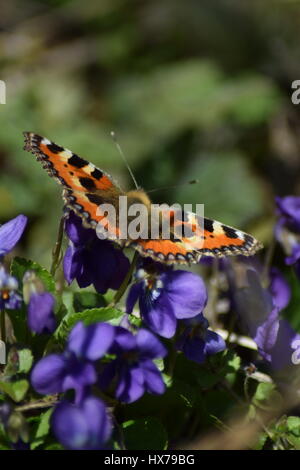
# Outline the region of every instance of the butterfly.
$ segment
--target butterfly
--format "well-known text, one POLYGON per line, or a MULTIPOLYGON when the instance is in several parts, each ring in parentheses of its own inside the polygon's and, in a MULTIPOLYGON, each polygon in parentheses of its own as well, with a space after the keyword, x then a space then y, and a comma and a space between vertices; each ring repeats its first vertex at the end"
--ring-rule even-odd
MULTIPOLYGON (((137 203, 141 204, 147 208, 149 215, 151 211, 151 202, 145 191, 141 189, 137 189, 125 192, 113 181, 112 177, 89 162, 71 151, 54 143, 43 137, 31 132, 24 132, 25 140, 24 150, 33 153, 42 164, 43 168, 63 187, 63 198, 66 210, 72 211, 81 218, 84 227, 95 229, 105 221, 108 238, 123 246, 133 247, 141 255, 166 264, 183 264, 198 263, 202 255, 220 257, 234 255, 252 256, 263 246, 253 236, 234 228, 205 217, 200 217, 195 213, 182 211, 174 217, 174 211, 163 211, 161 217, 169 217, 171 228, 169 239, 161 238, 142 237, 134 240, 121 233, 120 219, 116 219, 115 225, 111 224, 108 227, 106 218, 96 209, 102 204, 111 204, 115 209, 119 207, 120 196, 126 196, 128 201, 128 207, 137 203), (182 236, 182 228, 184 228, 184 236, 182 236)), ((160 217, 159 225, 163 224, 160 217)))

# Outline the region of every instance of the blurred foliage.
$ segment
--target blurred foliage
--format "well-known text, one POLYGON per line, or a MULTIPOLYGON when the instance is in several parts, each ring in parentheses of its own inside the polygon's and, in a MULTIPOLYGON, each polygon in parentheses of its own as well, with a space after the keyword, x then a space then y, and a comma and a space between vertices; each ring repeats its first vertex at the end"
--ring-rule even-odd
POLYGON ((82 3, 78 0, 29 0, 24 8, 19 0, 14 0, 2 6, 0 48, 1 78, 7 85, 7 103, 0 106, 0 220, 4 221, 20 212, 30 215, 31 225, 23 249, 28 256, 48 266, 61 208, 60 189, 47 176, 33 157, 22 150, 22 131, 29 130, 42 134, 82 155, 115 176, 126 189, 132 184, 108 132, 114 129, 140 184, 147 189, 176 185, 197 178, 200 184, 156 192, 152 195, 155 202, 205 203, 206 215, 253 231, 264 238, 271 232, 273 195, 299 190, 299 110, 290 102, 291 82, 299 77, 299 51, 297 46, 299 25, 299 2, 272 1, 273 7, 257 0, 251 2, 212 0, 179 2, 173 1, 106 0, 82 3))

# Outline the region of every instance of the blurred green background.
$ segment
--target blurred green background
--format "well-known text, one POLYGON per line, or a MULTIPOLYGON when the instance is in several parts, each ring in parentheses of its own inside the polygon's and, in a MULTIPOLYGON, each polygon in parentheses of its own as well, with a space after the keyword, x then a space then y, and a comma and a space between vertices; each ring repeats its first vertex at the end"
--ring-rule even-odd
POLYGON ((22 212, 29 216, 30 224, 18 251, 48 266, 62 207, 61 189, 43 170, 32 155, 22 150, 24 130, 39 133, 79 154, 114 176, 125 190, 133 187, 129 176, 110 136, 110 131, 114 130, 140 185, 147 189, 179 184, 197 178, 200 184, 153 192, 153 202, 204 203, 207 216, 252 232, 264 242, 269 241, 274 217, 274 195, 297 193, 300 189, 300 107, 291 103, 291 82, 300 78, 300 49, 299 45, 300 1, 188 0, 184 1, 160 0, 107 0, 83 2, 79 0, 12 0, 1 5, 0 61, 1 67, 0 79, 7 83, 6 105, 0 104, 0 223, 22 212))

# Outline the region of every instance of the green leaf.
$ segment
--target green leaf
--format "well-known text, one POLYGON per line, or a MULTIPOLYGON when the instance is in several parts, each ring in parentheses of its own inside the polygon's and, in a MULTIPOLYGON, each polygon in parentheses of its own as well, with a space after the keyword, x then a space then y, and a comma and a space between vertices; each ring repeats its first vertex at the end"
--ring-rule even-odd
POLYGON ((282 397, 276 389, 275 385, 271 383, 259 383, 257 387, 256 391, 253 397, 253 404, 262 409, 266 410, 270 410, 275 409, 279 407, 282 401, 282 397))
POLYGON ((259 383, 258 385, 254 396, 255 400, 259 402, 267 400, 270 398, 271 394, 275 389, 275 385, 270 383, 259 383))
POLYGON ((5 432, 3 424, 0 421, 0 450, 11 450, 11 447, 8 441, 6 432, 5 432))
POLYGON ((97 308, 84 310, 80 312, 72 313, 65 316, 60 324, 54 334, 55 338, 59 341, 63 340, 66 338, 70 331, 77 322, 82 321, 87 326, 94 323, 103 322, 112 322, 119 319, 125 314, 121 311, 113 307, 104 307, 102 308, 97 308))
POLYGON ((122 426, 123 428, 124 440, 126 449, 131 450, 163 450, 167 448, 168 443, 168 439, 167 434, 165 429, 161 423, 157 418, 151 418, 147 419, 133 420, 125 422, 122 426))
POLYGON ((253 447, 253 450, 262 450, 268 438, 268 436, 265 432, 259 434, 258 439, 256 443, 253 447))
POLYGON ((51 408, 41 415, 41 417, 36 433, 36 438, 40 438, 45 436, 49 433, 50 425, 49 421, 53 410, 52 408, 51 408))
POLYGON ((0 382, 0 389, 2 392, 7 394, 10 398, 16 402, 20 402, 25 396, 29 388, 29 384, 27 380, 23 379, 15 382, 0 382))
POLYGON ((19 361, 19 372, 27 373, 31 368, 33 361, 33 356, 30 350, 28 349, 23 349, 18 351, 19 361))
POLYGON ((295 436, 300 437, 300 419, 299 417, 291 416, 287 418, 287 426, 288 430, 294 434, 295 436))
POLYGON ((52 443, 50 444, 46 446, 45 446, 44 450, 65 450, 63 446, 61 444, 57 443, 52 443))
POLYGON ((300 450, 300 438, 293 435, 293 434, 289 434, 285 436, 289 442, 293 447, 296 450, 300 450))
POLYGON ((16 257, 13 261, 11 267, 11 274, 19 280, 21 287, 24 274, 28 270, 34 270, 39 278, 43 283, 46 290, 53 293, 55 292, 55 282, 52 276, 45 268, 41 266, 37 263, 33 261, 24 259, 25 258, 16 257))
POLYGON ((227 363, 228 367, 233 371, 237 372, 240 369, 241 365, 241 359, 238 355, 234 353, 232 357, 230 357, 227 363))
POLYGON ((50 428, 50 420, 53 410, 51 407, 50 409, 46 411, 47 412, 41 414, 35 433, 34 439, 31 445, 31 449, 34 449, 41 445, 44 441, 47 436, 48 436, 50 428))
POLYGON ((87 309, 97 308, 104 307, 106 306, 106 302, 103 296, 97 293, 86 291, 82 292, 78 292, 74 293, 73 302, 73 307, 75 312, 81 312, 87 309))

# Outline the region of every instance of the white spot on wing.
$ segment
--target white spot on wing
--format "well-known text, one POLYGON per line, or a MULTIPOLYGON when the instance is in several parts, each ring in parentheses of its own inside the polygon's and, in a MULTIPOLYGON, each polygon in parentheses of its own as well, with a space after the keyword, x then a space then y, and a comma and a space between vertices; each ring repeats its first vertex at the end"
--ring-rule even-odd
POLYGON ((240 230, 235 230, 235 231, 237 235, 240 239, 244 239, 244 235, 243 232, 239 231, 240 230))
POLYGON ((63 151, 59 153, 60 156, 67 159, 68 158, 72 157, 73 156, 73 152, 69 151, 71 150, 65 149, 63 151))
POLYGON ((222 224, 216 221, 214 221, 213 224, 214 234, 219 235, 220 235, 224 234, 224 230, 223 229, 222 224))

